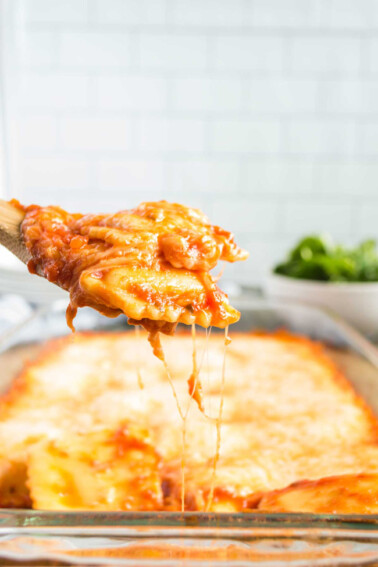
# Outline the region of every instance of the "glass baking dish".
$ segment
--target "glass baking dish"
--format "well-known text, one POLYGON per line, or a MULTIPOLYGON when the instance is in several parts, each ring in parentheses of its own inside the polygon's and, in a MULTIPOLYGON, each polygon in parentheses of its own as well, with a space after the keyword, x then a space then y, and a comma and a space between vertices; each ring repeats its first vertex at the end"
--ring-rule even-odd
MULTIPOLYGON (((378 562, 378 515, 265 514, 260 512, 233 514, 224 513, 166 512, 147 513, 107 512, 53 512, 0 509, 0 564, 60 565, 207 566, 220 564, 234 566, 251 565, 278 566, 290 564, 301 566, 314 565, 371 565, 378 562)), ((339 318, 316 308, 298 304, 279 304, 257 299, 246 298, 232 301, 242 312, 241 321, 232 328, 246 332, 255 329, 272 330, 282 328, 325 342, 330 356, 336 361, 355 388, 378 415, 378 354, 376 348, 339 318)), ((6 389, 27 360, 36 354, 44 340, 67 332, 64 314, 65 305, 60 302, 50 307, 43 306, 0 336, 1 389, 6 389)), ((88 309, 83 309, 77 318, 76 325, 78 330, 98 329, 112 331, 127 327, 124 316, 111 321, 88 309)))

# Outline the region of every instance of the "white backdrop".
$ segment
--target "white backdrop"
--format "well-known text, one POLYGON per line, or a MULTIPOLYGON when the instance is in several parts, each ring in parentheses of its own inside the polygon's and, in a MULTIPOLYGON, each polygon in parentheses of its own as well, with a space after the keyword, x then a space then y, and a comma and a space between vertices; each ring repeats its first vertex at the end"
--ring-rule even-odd
POLYGON ((0 0, 2 35, 3 152, 5 174, 2 192, 27 202, 55 203, 77 210, 128 208, 147 198, 175 200, 203 208, 215 222, 235 230, 241 244, 249 248, 252 259, 246 264, 229 267, 225 273, 247 283, 258 279, 302 233, 325 230, 347 243, 378 233, 378 0, 0 0))

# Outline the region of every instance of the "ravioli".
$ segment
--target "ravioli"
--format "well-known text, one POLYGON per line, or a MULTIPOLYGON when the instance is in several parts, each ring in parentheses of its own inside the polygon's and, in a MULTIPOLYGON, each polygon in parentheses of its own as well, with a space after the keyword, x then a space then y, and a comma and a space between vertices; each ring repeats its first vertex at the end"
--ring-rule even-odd
POLYGON ((121 424, 116 430, 104 429, 99 431, 95 430, 68 440, 45 441, 37 444, 29 459, 28 470, 28 484, 32 500, 37 508, 46 510, 58 508, 62 510, 122 510, 126 511, 157 510, 163 506, 163 497, 159 471, 160 459, 152 445, 147 433, 142 427, 121 424))
POLYGON ((67 319, 70 327, 78 307, 89 306, 112 318, 123 312, 132 323, 142 324, 150 330, 154 327, 168 334, 172 333, 177 323, 196 324, 206 327, 213 326, 224 328, 238 320, 241 314, 229 304, 226 294, 217 287, 215 278, 209 273, 220 260, 231 262, 247 259, 248 253, 237 246, 231 233, 213 225, 201 211, 178 204, 161 201, 142 204, 132 210, 127 210, 109 215, 103 214, 91 215, 71 214, 57 207, 40 207, 35 205, 25 208, 25 218, 22 224, 22 235, 32 258, 27 266, 31 272, 40 274, 70 292, 70 302, 67 312, 67 319))
POLYGON ((204 333, 197 337, 198 353, 208 350, 203 363, 204 412, 187 396, 187 378, 191 368, 191 333, 181 332, 173 337, 164 337, 164 349, 181 408, 188 408, 184 459, 182 423, 163 368, 151 351, 142 331, 139 336, 134 333, 74 333, 48 343, 35 359, 26 365, 7 393, 0 398, 0 506, 56 510, 87 510, 181 511, 184 489, 184 511, 249 512, 257 509, 268 512, 378 513, 378 421, 320 345, 299 337, 282 333, 268 334, 236 334, 228 348, 221 444, 215 476, 213 468, 217 453, 217 418, 222 397, 223 333, 214 333, 207 339, 204 333), (141 391, 139 372, 145 385, 141 391))

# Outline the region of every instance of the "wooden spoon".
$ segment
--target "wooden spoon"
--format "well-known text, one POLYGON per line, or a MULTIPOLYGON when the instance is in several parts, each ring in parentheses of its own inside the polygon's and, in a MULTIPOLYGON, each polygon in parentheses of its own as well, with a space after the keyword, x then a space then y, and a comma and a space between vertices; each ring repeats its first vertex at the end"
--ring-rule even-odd
POLYGON ((0 199, 0 243, 7 248, 24 263, 26 264, 31 257, 23 241, 21 231, 21 224, 24 218, 24 214, 21 210, 7 202, 0 199))

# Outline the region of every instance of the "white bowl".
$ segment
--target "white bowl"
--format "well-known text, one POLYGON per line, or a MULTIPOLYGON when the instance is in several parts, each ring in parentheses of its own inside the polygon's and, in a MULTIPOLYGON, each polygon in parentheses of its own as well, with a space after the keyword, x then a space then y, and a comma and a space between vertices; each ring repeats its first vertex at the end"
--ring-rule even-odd
POLYGON ((355 283, 351 282, 342 282, 338 283, 296 279, 271 273, 265 280, 264 291, 268 298, 282 301, 289 300, 325 307, 341 316, 363 333, 370 336, 378 334, 378 282, 355 283))

